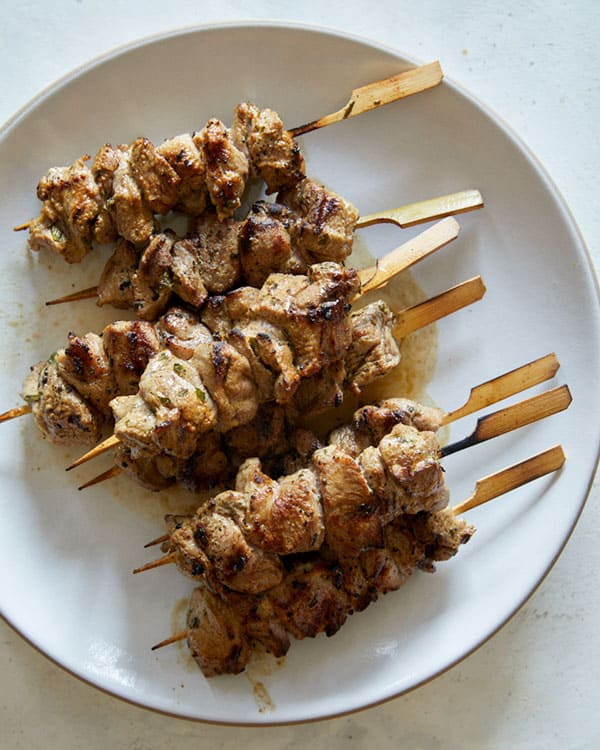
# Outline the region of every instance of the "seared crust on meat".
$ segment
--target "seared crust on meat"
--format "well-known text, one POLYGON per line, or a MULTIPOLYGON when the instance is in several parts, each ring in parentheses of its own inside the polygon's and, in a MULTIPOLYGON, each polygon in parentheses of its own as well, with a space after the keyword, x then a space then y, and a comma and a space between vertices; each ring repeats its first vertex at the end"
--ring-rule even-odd
POLYGON ((22 394, 25 401, 31 405, 32 413, 42 432, 53 443, 63 445, 94 445, 100 438, 102 423, 102 416, 93 409, 75 389, 60 376, 56 361, 46 361, 34 366, 24 382, 22 394))

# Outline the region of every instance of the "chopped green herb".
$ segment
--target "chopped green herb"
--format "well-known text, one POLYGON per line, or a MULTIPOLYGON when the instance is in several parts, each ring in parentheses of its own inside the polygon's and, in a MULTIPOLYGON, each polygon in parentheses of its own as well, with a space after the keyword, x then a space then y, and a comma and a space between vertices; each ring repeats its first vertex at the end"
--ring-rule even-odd
POLYGON ((196 394, 197 398, 201 403, 205 403, 206 399, 206 393, 200 388, 196 388, 196 394))
POLYGON ((177 362, 172 366, 175 372, 175 373, 181 376, 185 373, 185 368, 181 363, 177 362))

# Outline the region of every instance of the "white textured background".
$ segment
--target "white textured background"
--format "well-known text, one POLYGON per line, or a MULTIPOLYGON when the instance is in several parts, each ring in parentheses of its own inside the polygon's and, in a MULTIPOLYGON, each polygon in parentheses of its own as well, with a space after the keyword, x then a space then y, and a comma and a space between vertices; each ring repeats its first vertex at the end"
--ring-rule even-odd
MULTIPOLYGON (((563 555, 538 591, 502 631, 467 660, 428 685, 377 708, 350 716, 303 726, 259 729, 213 727, 156 715, 117 701, 76 680, 47 661, 4 625, 0 625, 0 749, 104 748, 197 750, 244 747, 250 750, 313 748, 406 748, 427 750, 441 748, 600 748, 600 597, 598 584, 600 523, 600 491, 597 481, 580 521, 563 555)), ((246 19, 298 21, 336 28, 369 37, 425 61, 441 59, 446 75, 477 95, 521 136, 545 166, 574 214, 596 265, 600 268, 600 219, 598 177, 600 161, 600 4, 595 0, 575 2, 544 0, 491 2, 426 0, 386 0, 378 3, 332 0, 221 2, 137 0, 34 0, 16 3, 0 0, 0 68, 1 72, 0 123, 4 121, 45 86, 91 58, 125 42, 179 26, 246 19)), ((11 562, 3 560, 4 574, 11 562)))

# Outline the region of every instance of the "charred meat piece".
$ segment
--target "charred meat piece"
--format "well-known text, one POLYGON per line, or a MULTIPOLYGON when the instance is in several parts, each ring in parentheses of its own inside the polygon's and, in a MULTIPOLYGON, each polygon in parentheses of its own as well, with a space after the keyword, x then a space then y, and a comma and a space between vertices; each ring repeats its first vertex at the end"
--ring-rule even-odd
POLYGON ((132 174, 141 190, 145 202, 152 212, 158 214, 166 214, 176 205, 178 197, 179 176, 169 163, 167 159, 156 150, 150 140, 146 138, 137 138, 131 146, 130 166, 132 174))
POLYGON ((127 446, 143 454, 162 452, 178 458, 188 458, 194 451, 199 435, 216 427, 218 416, 216 407, 197 370, 189 361, 181 360, 166 350, 151 359, 140 379, 138 391, 134 396, 118 396, 111 403, 115 421, 115 435, 127 446))
POLYGON ((294 228, 296 245, 301 246, 302 253, 308 257, 310 263, 317 263, 324 260, 342 263, 352 250, 353 236, 354 230, 359 217, 358 210, 347 201, 310 178, 306 178, 279 193, 277 200, 301 218, 294 228))
POLYGON ((75 389, 77 393, 95 409, 104 414, 110 414, 109 403, 118 392, 118 387, 109 358, 104 348, 102 337, 90 332, 81 338, 73 333, 69 333, 68 339, 69 343, 67 347, 58 351, 55 356, 57 371, 58 376, 75 389))
POLYGON ((135 298, 132 280, 133 276, 137 269, 139 257, 135 247, 128 241, 121 239, 118 243, 113 253, 107 262, 102 272, 98 287, 98 297, 97 302, 98 306, 111 305, 119 309, 130 309, 134 307, 135 298))
POLYGON ((275 193, 284 188, 293 186, 305 177, 305 163, 298 145, 284 127, 281 119, 276 112, 268 108, 261 110, 246 104, 239 106, 236 110, 235 118, 244 121, 247 134, 245 141, 251 162, 255 170, 263 179, 267 186, 267 193, 275 193))
POLYGON ((116 385, 114 396, 119 395, 131 395, 137 391, 139 380, 150 360, 162 348, 154 326, 144 321, 117 321, 105 327, 102 336, 102 341, 116 385))
POLYGON ((194 216, 202 214, 210 204, 208 192, 206 185, 206 170, 203 158, 191 134, 183 134, 162 142, 155 150, 164 157, 179 177, 175 209, 194 216))
POLYGON ((219 588, 223 586, 242 593, 256 593, 273 587, 283 578, 283 568, 279 557, 252 544, 244 527, 248 499, 244 494, 227 489, 200 508, 194 516, 184 521, 168 516, 166 525, 171 526, 171 537, 177 552, 177 563, 180 570, 189 577, 204 580, 213 587, 219 588))
POLYGON ((89 157, 85 155, 68 167, 52 167, 39 182, 37 188, 37 196, 43 203, 40 215, 29 224, 29 245, 34 250, 49 249, 59 254, 69 263, 78 263, 91 250, 94 237, 94 225, 99 215, 103 201, 101 192, 86 164, 89 157))
POLYGON ((232 216, 240 206, 249 172, 249 166, 247 156, 235 144, 231 131, 221 122, 212 117, 203 130, 195 136, 194 141, 202 154, 206 169, 206 184, 212 203, 215 207, 218 219, 223 220, 232 216))
POLYGON ((32 413, 42 432, 52 443, 64 445, 93 445, 100 439, 102 418, 69 383, 60 376, 56 362, 52 360, 40 363, 34 366, 24 382, 22 395, 25 401, 31 405, 32 413))

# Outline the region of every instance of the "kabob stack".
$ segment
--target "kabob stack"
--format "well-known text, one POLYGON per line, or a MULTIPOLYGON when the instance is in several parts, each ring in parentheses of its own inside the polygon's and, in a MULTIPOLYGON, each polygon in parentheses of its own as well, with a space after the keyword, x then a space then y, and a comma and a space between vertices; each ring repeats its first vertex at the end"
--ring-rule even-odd
MULTIPOLYGON (((381 220, 408 225, 481 206, 476 190, 362 218, 355 206, 309 177, 295 135, 336 120, 331 118, 288 132, 275 112, 244 103, 237 107, 231 129, 212 118, 200 132, 178 136, 156 147, 144 137, 127 146, 102 146, 88 168, 88 157, 49 172, 38 184, 41 215, 17 229, 28 229, 31 249, 56 252, 69 263, 79 263, 99 242, 116 244, 96 287, 49 302, 56 305, 96 296, 98 304, 132 310, 136 318, 111 322, 101 333, 69 334, 66 346, 32 368, 23 385, 24 405, 3 414, 1 420, 31 412, 44 435, 57 444, 95 445, 109 429, 114 433, 69 468, 112 448, 115 466, 84 486, 124 473, 157 492, 179 483, 194 492, 215 487, 208 501, 190 516, 168 516, 163 558, 138 570, 172 562, 195 582, 185 636, 205 676, 242 671, 255 647, 281 655, 289 649, 290 639, 336 632, 349 615, 402 584, 415 569, 433 570, 434 562, 451 558, 475 530, 449 508, 437 432, 450 416, 400 397, 360 408, 349 423, 328 435, 307 429, 307 418, 333 412, 400 362, 399 340, 408 333, 480 298, 485 290, 478 277, 407 311, 392 311, 381 299, 359 307, 356 300, 456 237, 459 225, 447 218, 361 272, 345 265, 356 229, 381 220), (246 216, 238 218, 248 182, 259 178, 276 200, 256 202, 246 216), (189 217, 188 231, 182 236, 165 226, 175 211, 189 217)), ((435 65, 404 74, 353 93, 354 106, 340 110, 338 120, 392 100, 386 82, 396 98, 428 88, 442 79, 435 65)), ((534 403, 518 418, 491 415, 494 428, 475 437, 482 440, 565 408, 571 398, 564 390, 548 404, 534 403)), ((543 471, 555 470, 561 461, 555 452, 543 471)))

